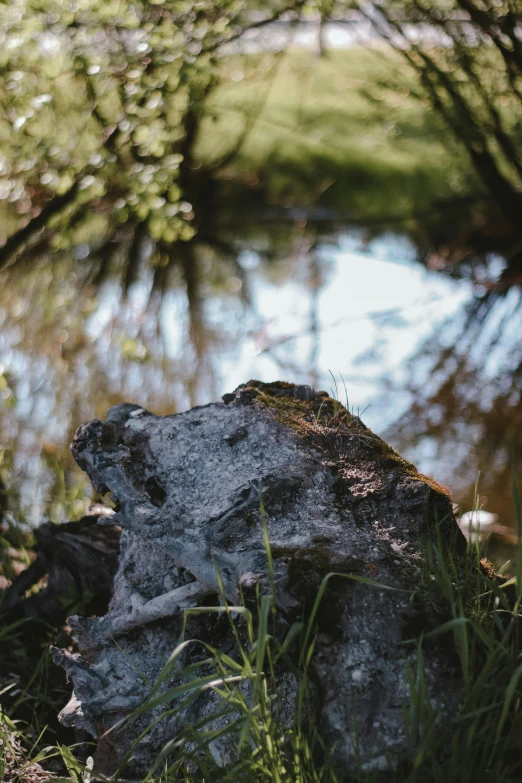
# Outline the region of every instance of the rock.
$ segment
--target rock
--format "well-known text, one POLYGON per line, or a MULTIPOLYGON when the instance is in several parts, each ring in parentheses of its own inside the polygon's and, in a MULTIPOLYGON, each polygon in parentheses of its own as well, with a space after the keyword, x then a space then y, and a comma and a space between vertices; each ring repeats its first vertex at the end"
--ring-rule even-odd
MULTIPOLYGON (((462 544, 447 491, 419 472, 326 393, 291 384, 250 381, 216 404, 195 408, 183 414, 161 417, 127 403, 110 409, 105 423, 95 419, 79 429, 72 446, 73 455, 99 492, 111 491, 118 513, 99 522, 122 526, 121 552, 113 599, 105 617, 69 619, 80 653, 56 651, 55 656, 74 680, 74 697, 60 715, 64 723, 86 729, 99 740, 94 770, 110 774, 136 738, 158 713, 144 714, 118 732, 103 733, 142 704, 166 660, 179 641, 186 607, 217 604, 220 587, 231 604, 271 589, 259 500, 264 504, 273 560, 275 599, 283 626, 310 608, 323 577, 331 571, 354 575, 394 589, 384 589, 361 581, 333 578, 318 614, 318 638, 312 663, 322 735, 327 746, 334 745, 340 769, 353 769, 357 754, 365 767, 379 769, 404 748, 403 704, 408 694, 405 675, 408 649, 400 643, 432 622, 427 609, 412 601, 411 591, 417 585, 422 542, 436 531, 448 543, 462 544)), ((134 769, 148 770, 165 743, 177 735, 184 723, 195 723, 214 709, 216 697, 208 690, 186 708, 159 723, 134 750, 134 769)), ((427 685, 440 705, 450 705, 455 697, 455 673, 443 650, 433 647, 425 651, 427 685)), ((198 615, 190 620, 190 636, 235 656, 235 637, 227 617, 198 615)), ((297 689, 286 671, 281 673, 288 713, 297 689)), ((188 646, 179 661, 184 667, 204 654, 188 646)), ((225 761, 228 754, 216 746, 213 755, 225 761)))
POLYGON ((119 532, 117 528, 101 528, 95 525, 101 514, 111 514, 110 509, 94 505, 87 515, 77 521, 60 524, 44 523, 35 530, 35 559, 26 570, 21 572, 0 598, 0 624, 5 626, 24 619, 32 621, 20 625, 20 633, 27 635, 34 641, 37 636, 48 637, 49 628, 60 629, 70 611, 84 611, 88 613, 102 613, 106 611, 113 592, 113 581, 118 565, 119 543, 119 532), (43 588, 26 596, 45 577, 46 582, 43 588))

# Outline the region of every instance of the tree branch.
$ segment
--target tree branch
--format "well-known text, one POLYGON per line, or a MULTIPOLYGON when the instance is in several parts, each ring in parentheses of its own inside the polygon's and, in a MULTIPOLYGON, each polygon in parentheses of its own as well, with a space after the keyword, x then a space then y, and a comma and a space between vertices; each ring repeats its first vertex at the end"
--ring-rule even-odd
POLYGON ((35 234, 46 226, 50 218, 64 209, 73 202, 78 192, 80 176, 78 177, 72 186, 64 193, 51 199, 43 209, 23 227, 10 236, 0 249, 0 269, 6 265, 23 247, 35 234))

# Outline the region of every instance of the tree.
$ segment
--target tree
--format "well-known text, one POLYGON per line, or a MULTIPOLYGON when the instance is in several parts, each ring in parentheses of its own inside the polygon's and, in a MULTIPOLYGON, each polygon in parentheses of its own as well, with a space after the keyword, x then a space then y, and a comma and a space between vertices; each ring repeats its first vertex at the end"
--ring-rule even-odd
POLYGON ((466 150, 492 199, 515 230, 519 231, 522 214, 522 40, 519 34, 522 17, 522 7, 512 0, 501 0, 493 5, 482 0, 438 0, 434 3, 421 0, 380 0, 375 3, 338 3, 337 12, 342 15, 344 6, 355 7, 371 22, 380 35, 398 51, 417 74, 431 103, 466 150))
POLYGON ((78 235, 103 237, 108 244, 125 223, 130 236, 129 264, 147 237, 169 246, 194 234, 194 212, 183 193, 190 175, 190 150, 196 134, 203 101, 215 84, 216 61, 224 45, 230 45, 248 29, 274 21, 284 13, 296 13, 305 4, 304 0, 253 2, 246 0, 203 0, 197 3, 186 0, 125 2, 86 0, 64 8, 49 0, 24 0, 7 5, 1 36, 0 70, 5 94, 4 115, 0 123, 4 196, 9 204, 5 217, 12 230, 0 253, 0 266, 9 261, 24 245, 47 239, 46 228, 60 228, 52 236, 53 248, 67 246, 73 231, 78 235))

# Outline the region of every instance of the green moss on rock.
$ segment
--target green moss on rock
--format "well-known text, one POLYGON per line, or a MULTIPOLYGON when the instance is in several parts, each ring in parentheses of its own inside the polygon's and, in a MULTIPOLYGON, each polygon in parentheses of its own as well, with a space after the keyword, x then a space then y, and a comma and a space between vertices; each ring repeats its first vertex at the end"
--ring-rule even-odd
POLYGON ((391 466, 414 480, 424 483, 434 492, 449 498, 451 493, 448 488, 440 484, 432 478, 419 472, 413 464, 404 458, 391 446, 362 423, 359 417, 352 415, 339 401, 334 399, 325 391, 315 391, 311 387, 282 381, 266 383, 256 380, 252 380, 239 387, 233 395, 226 395, 228 402, 236 401, 237 404, 249 404, 262 405, 271 409, 278 420, 295 431, 302 437, 324 447, 327 440, 331 449, 333 444, 338 453, 344 451, 356 441, 363 451, 365 459, 369 459, 379 464, 391 466))

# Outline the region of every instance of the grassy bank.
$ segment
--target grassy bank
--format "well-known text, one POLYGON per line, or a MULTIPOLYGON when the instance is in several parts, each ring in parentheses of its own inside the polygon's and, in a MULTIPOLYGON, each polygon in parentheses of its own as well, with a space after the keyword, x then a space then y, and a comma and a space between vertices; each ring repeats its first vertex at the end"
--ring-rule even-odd
MULTIPOLYGON (((431 108, 413 74, 405 70, 403 62, 390 50, 377 47, 359 47, 333 51, 319 59, 311 51, 291 49, 282 53, 224 57, 215 84, 204 104, 193 106, 200 125, 193 156, 210 171, 220 168, 220 177, 238 178, 254 189, 263 188, 269 202, 286 206, 320 204, 339 211, 341 219, 368 221, 426 214, 427 221, 438 200, 452 200, 476 193, 479 188, 466 155, 455 146, 454 138, 431 108)), ((74 160, 87 161, 99 144, 97 123, 78 119, 86 109, 82 91, 66 79, 55 85, 50 82, 45 89, 56 96, 56 110, 63 122, 60 132, 64 144, 75 147, 74 160)), ((18 221, 6 201, 1 204, 4 231, 11 234, 18 221)), ((52 131, 43 123, 33 130, 43 144, 52 144, 52 131)), ((6 158, 16 155, 16 141, 4 134, 6 158)), ((165 114, 176 117, 174 97, 170 106, 166 95, 165 114)))
POLYGON ((221 80, 207 101, 196 152, 205 166, 211 168, 235 151, 226 168, 228 176, 241 176, 253 187, 263 186, 272 201, 287 205, 320 203, 341 210, 343 217, 368 220, 428 212, 438 200, 465 196, 478 188, 466 157, 455 146, 448 131, 423 97, 422 89, 397 56, 387 49, 367 47, 333 51, 321 59, 306 51, 290 50, 286 53, 236 57, 223 61, 221 80))
MULTIPOLYGON (((520 748, 522 682, 520 609, 522 597, 522 568, 518 567, 516 577, 502 585, 476 547, 470 548, 465 556, 457 556, 437 539, 426 543, 413 597, 430 606, 437 621, 435 628, 421 638, 404 640, 405 654, 416 651, 416 663, 408 668, 409 697, 404 704, 405 751, 389 761, 386 773, 361 767, 348 773, 337 768, 328 750, 322 746, 318 727, 307 707, 309 665, 315 644, 315 618, 320 610, 330 579, 341 577, 329 574, 323 581, 307 623, 296 622, 282 639, 272 630, 277 611, 271 596, 260 597, 256 612, 239 607, 240 619, 233 620, 225 601, 224 607, 189 611, 226 613, 233 627, 240 622, 243 632, 236 634, 237 649, 232 657, 206 645, 205 661, 176 673, 182 682, 172 691, 162 691, 161 684, 169 679, 184 645, 174 651, 152 690, 151 697, 129 720, 155 706, 164 705, 166 718, 173 716, 168 702, 182 694, 189 702, 210 686, 218 696, 217 714, 234 716, 216 725, 214 712, 199 726, 187 726, 164 750, 143 783, 227 781, 298 783, 465 783, 516 782, 522 777, 520 748), (458 673, 455 684, 457 699, 453 713, 439 713, 436 693, 430 693, 424 677, 423 649, 435 642, 453 651, 458 673), (289 662, 300 683, 295 702, 295 722, 290 725, 279 716, 274 674, 279 663, 289 662), (223 767, 217 765, 211 751, 213 741, 228 736, 237 760, 223 767)), ((25 685, 8 673, 14 664, 12 654, 20 645, 20 629, 7 628, 0 638, 2 702, 11 704, 0 716, 0 771, 7 782, 26 783, 46 779, 34 763, 55 766, 61 762, 61 772, 49 779, 80 783, 89 781, 89 767, 75 760, 73 750, 60 739, 51 745, 41 723, 42 714, 65 697, 53 685, 45 649, 40 663, 25 685)), ((113 780, 126 780, 124 765, 113 780)), ((379 589, 379 585, 367 584, 367 590, 379 589)))

